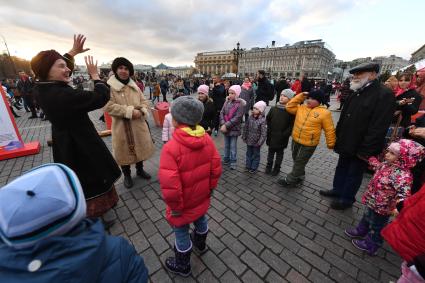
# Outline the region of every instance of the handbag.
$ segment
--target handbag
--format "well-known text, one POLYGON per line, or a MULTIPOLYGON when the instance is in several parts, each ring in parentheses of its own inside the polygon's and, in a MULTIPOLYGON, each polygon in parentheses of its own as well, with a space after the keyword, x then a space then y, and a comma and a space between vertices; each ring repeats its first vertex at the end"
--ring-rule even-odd
POLYGON ((402 115, 400 114, 399 113, 396 124, 388 128, 387 133, 385 139, 386 145, 388 145, 393 142, 400 140, 402 138, 405 131, 405 128, 401 126, 400 125, 402 119, 402 115))

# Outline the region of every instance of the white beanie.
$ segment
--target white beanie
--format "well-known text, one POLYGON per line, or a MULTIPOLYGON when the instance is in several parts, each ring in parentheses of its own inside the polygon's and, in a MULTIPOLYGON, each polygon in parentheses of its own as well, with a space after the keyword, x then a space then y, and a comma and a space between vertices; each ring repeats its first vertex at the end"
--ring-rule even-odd
POLYGON ((264 113, 267 105, 266 104, 264 101, 258 101, 258 102, 254 104, 253 108, 259 109, 258 110, 262 113, 264 113))

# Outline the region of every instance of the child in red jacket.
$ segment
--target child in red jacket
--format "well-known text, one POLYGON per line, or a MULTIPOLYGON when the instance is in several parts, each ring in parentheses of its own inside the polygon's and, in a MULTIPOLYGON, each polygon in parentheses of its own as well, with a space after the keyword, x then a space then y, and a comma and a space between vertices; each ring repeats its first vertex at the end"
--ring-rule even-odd
POLYGON ((202 127, 198 125, 202 118, 204 109, 203 103, 193 97, 187 96, 181 96, 173 101, 171 109, 172 121, 175 128, 172 139, 164 145, 160 156, 159 179, 161 190, 166 206, 166 218, 172 227, 175 234, 175 257, 168 258, 165 263, 168 270, 186 277, 191 274, 190 257, 192 250, 192 241, 195 250, 201 254, 208 250, 205 243, 208 231, 206 214, 210 204, 210 197, 213 189, 215 189, 222 172, 220 156, 212 140, 202 127), (192 222, 195 226, 193 233, 189 234, 189 226, 192 222))

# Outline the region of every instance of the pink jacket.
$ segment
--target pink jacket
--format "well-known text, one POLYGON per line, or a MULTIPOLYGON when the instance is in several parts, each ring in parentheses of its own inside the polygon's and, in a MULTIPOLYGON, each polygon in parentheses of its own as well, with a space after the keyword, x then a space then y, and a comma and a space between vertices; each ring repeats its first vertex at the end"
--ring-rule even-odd
POLYGON ((375 169, 375 173, 370 182, 367 189, 362 197, 362 203, 381 215, 389 215, 396 207, 397 202, 405 199, 410 196, 410 190, 413 180, 413 176, 410 170, 416 163, 421 161, 424 157, 425 153, 424 147, 411 140, 402 139, 397 142, 400 151, 398 160, 390 164, 385 161, 381 163, 374 157, 369 158, 369 164, 375 169))
POLYGON ((162 141, 165 142, 169 141, 171 138, 175 129, 172 123, 172 118, 171 113, 169 113, 165 115, 165 117, 162 132, 162 141))

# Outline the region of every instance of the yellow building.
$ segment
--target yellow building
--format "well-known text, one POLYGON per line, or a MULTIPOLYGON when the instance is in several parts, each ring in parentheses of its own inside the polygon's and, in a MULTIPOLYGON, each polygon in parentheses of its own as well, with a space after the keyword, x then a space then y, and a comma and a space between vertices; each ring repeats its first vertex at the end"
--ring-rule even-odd
POLYGON ((198 71, 202 74, 213 75, 215 74, 222 75, 226 73, 237 73, 237 63, 236 52, 228 50, 226 51, 222 51, 206 52, 198 53, 195 58, 195 66, 198 71))

